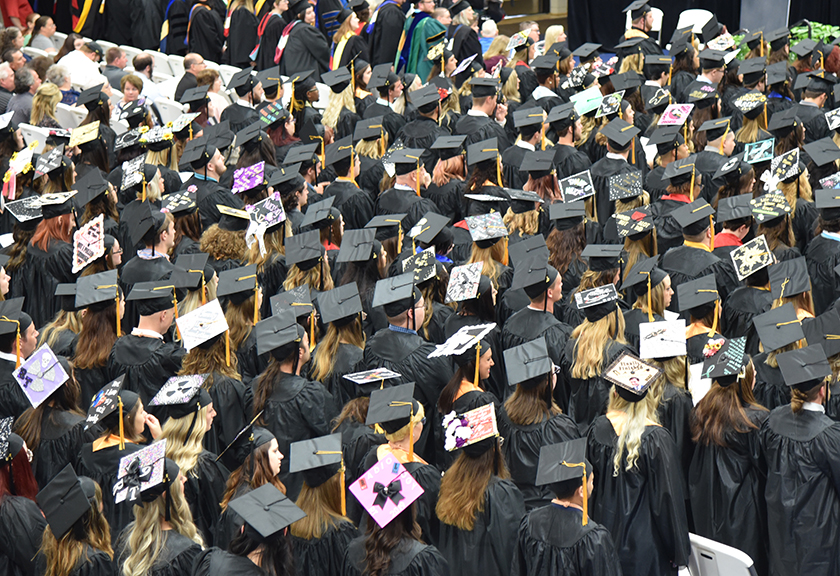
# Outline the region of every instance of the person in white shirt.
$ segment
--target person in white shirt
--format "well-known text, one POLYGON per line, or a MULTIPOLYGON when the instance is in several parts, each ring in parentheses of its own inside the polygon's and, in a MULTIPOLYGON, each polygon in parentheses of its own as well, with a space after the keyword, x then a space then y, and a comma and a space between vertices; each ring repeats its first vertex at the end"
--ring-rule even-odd
POLYGON ((154 64, 154 57, 147 53, 141 53, 134 57, 132 63, 135 69, 135 74, 140 77, 143 83, 143 88, 140 94, 152 102, 161 96, 159 89, 153 80, 154 64))
POLYGON ((88 84, 93 80, 101 76, 99 68, 97 51, 91 47, 92 42, 82 45, 79 49, 70 52, 60 59, 57 63, 65 68, 70 72, 71 84, 79 86, 88 84))

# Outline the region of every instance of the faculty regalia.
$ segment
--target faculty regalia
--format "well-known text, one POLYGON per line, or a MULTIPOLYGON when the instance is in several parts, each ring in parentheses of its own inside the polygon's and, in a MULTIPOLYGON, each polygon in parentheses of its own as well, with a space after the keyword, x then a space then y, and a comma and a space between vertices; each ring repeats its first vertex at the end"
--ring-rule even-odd
MULTIPOLYGON (((192 540, 174 530, 161 531, 162 545, 158 555, 147 573, 148 576, 186 576, 191 574, 193 562, 202 551, 202 547, 192 540)), ((124 529, 114 547, 114 560, 117 565, 118 574, 122 574, 123 564, 130 554, 128 543, 129 531, 124 529)))
POLYGON ((181 363, 186 351, 181 346, 174 343, 166 343, 161 339, 128 334, 118 339, 114 345, 109 356, 108 369, 113 379, 124 373, 125 376, 122 389, 132 391, 138 394, 145 405, 154 397, 166 381, 181 369, 181 363))
MULTIPOLYGON (((337 413, 332 397, 321 383, 304 379, 300 376, 283 373, 277 381, 272 383, 273 389, 264 407, 261 419, 267 429, 272 432, 278 441, 279 449, 282 454, 288 454, 292 443, 330 434, 330 423, 337 413)), ((303 478, 301 473, 291 474, 287 463, 289 459, 284 459, 278 478, 283 482, 287 489, 287 494, 292 500, 296 500, 302 486, 303 478)), ((263 386, 263 382, 255 383, 255 386, 263 386)))
POLYGON ((737 548, 747 553, 754 561, 759 574, 767 574, 767 526, 764 493, 767 470, 760 453, 759 430, 768 416, 767 412, 745 404, 744 409, 748 419, 756 428, 737 433, 732 427, 724 431, 726 447, 713 444, 696 444, 688 476, 688 494, 690 499, 695 532, 699 535, 737 548))
POLYGON ((677 566, 687 566, 690 550, 689 533, 684 505, 683 481, 680 476, 680 465, 673 439, 667 430, 657 425, 647 425, 642 435, 638 459, 632 471, 626 471, 626 450, 623 455, 618 475, 613 476, 615 449, 618 438, 612 425, 605 415, 595 420, 587 435, 587 458, 593 465, 595 485, 589 508, 591 516, 606 527, 616 538, 616 547, 624 574, 677 575, 677 566))
POLYGON ((257 32, 259 23, 257 16, 242 5, 231 13, 227 39, 227 49, 224 56, 230 65, 240 68, 248 68, 251 64, 250 56, 258 42, 257 32))
POLYGON ((222 59, 224 43, 224 33, 223 16, 212 9, 205 2, 196 2, 191 9, 187 35, 189 52, 200 54, 204 59, 219 63, 222 59))
POLYGON ((237 556, 217 547, 212 547, 200 552, 193 561, 192 576, 265 576, 265 572, 247 557, 237 556))
POLYGON ((773 410, 763 425, 759 434, 762 455, 767 464, 767 481, 764 497, 767 507, 768 538, 767 545, 770 574, 776 576, 810 575, 817 576, 836 574, 840 569, 837 540, 834 536, 840 512, 840 452, 840 424, 820 412, 803 410, 796 414, 786 405, 773 410))
POLYGON ((341 58, 337 64, 333 58, 333 70, 346 65, 349 69, 351 61, 358 59, 370 62, 370 53, 368 45, 364 38, 358 35, 352 35, 347 40, 341 53, 341 58))
MULTIPOLYGON (((78 469, 78 459, 83 445, 94 440, 95 436, 91 430, 85 430, 85 417, 71 412, 54 408, 50 406, 45 406, 41 422, 40 441, 37 449, 33 450, 32 470, 39 487, 46 486, 67 464, 71 464, 78 469)), ((81 403, 89 404, 89 400, 81 399, 81 403)), ((85 412, 88 406, 84 406, 85 412)))
POLYGON ((554 147, 555 153, 554 162, 557 173, 557 178, 562 179, 580 173, 590 168, 591 162, 586 155, 573 146, 562 145, 558 145, 554 147))
MULTIPOLYGON (((449 576, 450 572, 447 562, 436 548, 412 539, 405 538, 390 552, 390 564, 386 574, 390 576, 449 576)), ((348 548, 340 576, 362 576, 367 573, 365 566, 365 538, 358 538, 353 540, 348 548)))
POLYGON ((575 508, 550 504, 530 512, 522 521, 519 527, 518 538, 510 572, 511 576, 576 576, 580 574, 589 574, 603 576, 621 576, 621 565, 611 536, 608 530, 589 517, 586 527, 582 525, 582 512, 575 508))
POLYGON ((499 428, 506 431, 505 440, 501 447, 512 479, 524 497, 526 510, 532 510, 548 504, 554 498, 547 485, 537 486, 536 482, 540 451, 541 447, 580 438, 580 434, 573 420, 565 414, 556 414, 537 423, 523 426, 511 422, 505 411, 501 411, 499 428))
POLYGON ((452 37, 452 46, 451 50, 453 54, 459 62, 472 55, 476 56, 474 61, 484 67, 483 51, 477 33, 472 27, 464 25, 458 25, 452 37))
POLYGON ((372 16, 375 20, 367 25, 365 31, 368 35, 368 41, 371 59, 370 63, 371 67, 384 63, 393 64, 396 58, 406 17, 400 5, 393 1, 385 0, 374 12, 372 16))
POLYGON ((348 180, 335 180, 324 189, 324 198, 334 197, 333 207, 340 211, 344 220, 345 229, 362 229, 374 216, 374 206, 370 196, 348 180))
POLYGON ((299 576, 332 576, 340 574, 349 543, 360 536, 360 532, 352 522, 339 520, 338 524, 331 524, 320 537, 308 540, 295 536, 291 536, 292 549, 295 557, 295 567, 299 576))
POLYGON ((330 70, 330 49, 325 38, 316 27, 297 20, 293 25, 287 36, 287 42, 279 62, 280 74, 291 77, 297 73, 312 70, 313 74, 309 78, 321 83, 321 74, 330 70))
POLYGON ((727 338, 731 339, 746 336, 745 353, 753 356, 759 353, 759 338, 752 321, 757 316, 771 309, 773 299, 771 291, 749 286, 742 286, 734 290, 722 304, 721 323, 723 327, 722 331, 727 338))
POLYGON ((483 576, 509 576, 511 563, 516 543, 516 536, 519 523, 525 514, 525 505, 522 494, 511 479, 502 480, 493 475, 490 479, 484 494, 484 509, 476 512, 474 528, 468 531, 441 522, 438 548, 449 564, 452 574, 483 576))
MULTIPOLYGON (((565 391, 561 389, 559 378, 554 393, 554 397, 564 401, 566 406, 565 411, 582 432, 600 416, 606 412, 612 388, 612 384, 600 375, 587 379, 580 379, 572 377, 572 370, 576 355, 575 347, 577 339, 569 339, 565 346, 560 362, 554 362, 562 368, 565 391), (561 398, 559 394, 566 394, 561 398)), ((635 351, 626 345, 610 340, 604 351, 602 366, 606 369, 623 351, 634 355, 635 351)))
POLYGON ((275 14, 270 14, 263 18, 258 25, 259 43, 259 48, 256 55, 255 64, 255 70, 262 71, 271 68, 275 66, 274 59, 276 48, 282 36, 282 33, 287 23, 281 15, 275 14))

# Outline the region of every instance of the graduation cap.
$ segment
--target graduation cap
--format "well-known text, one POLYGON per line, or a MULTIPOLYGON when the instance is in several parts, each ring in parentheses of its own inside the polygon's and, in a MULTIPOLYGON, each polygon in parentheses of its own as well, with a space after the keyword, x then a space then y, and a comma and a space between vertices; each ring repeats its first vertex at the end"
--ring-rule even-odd
POLYGON ((629 171, 609 177, 609 197, 610 201, 625 200, 638 197, 643 193, 641 171, 633 169, 629 171))
POLYGON ((321 315, 321 321, 325 324, 330 323, 334 323, 338 326, 344 325, 356 319, 362 311, 362 305, 357 286, 355 282, 351 282, 329 291, 323 292, 318 295, 318 302, 321 315))
POLYGON ((809 346, 821 345, 827 357, 832 357, 840 353, 840 312, 835 308, 831 306, 826 312, 815 318, 807 318, 803 321, 802 328, 806 339, 809 346))
POLYGON ((288 310, 279 310, 275 309, 272 316, 257 323, 255 327, 258 353, 260 355, 277 350, 284 352, 283 348, 291 344, 296 343, 298 347, 302 344, 305 331, 298 323, 294 313, 288 310))
POLYGON ((715 104, 719 100, 719 95, 714 85, 708 84, 703 82, 695 81, 690 84, 686 90, 688 103, 693 104, 699 109, 707 108, 715 104))
POLYGON ((779 50, 789 43, 790 36, 790 32, 787 26, 774 30, 765 34, 765 41, 769 42, 772 50, 773 51, 779 50))
MULTIPOLYGON (((602 128, 601 133, 606 137, 611 146, 619 150, 624 150, 632 143, 634 143, 634 138, 640 133, 639 129, 620 118, 616 118, 602 128)), ((631 164, 636 161, 632 158, 631 164)))
POLYGON ((538 209, 537 204, 544 204, 544 200, 539 195, 534 192, 516 189, 508 189, 507 192, 510 199, 510 207, 514 214, 523 214, 538 209))
MULTIPOLYGON (((589 169, 562 179, 558 181, 558 186, 560 190, 565 204, 569 204, 586 198, 594 195, 595 191, 589 169)), ((556 203, 551 205, 550 211, 554 209, 556 203)), ((552 220, 557 219, 552 216, 552 220)))
POLYGON ((627 352, 623 352, 604 372, 604 378, 615 385, 615 389, 619 396, 630 402, 638 402, 644 399, 650 386, 663 374, 662 370, 638 358, 627 352))
POLYGON ((262 121, 268 127, 273 127, 277 125, 281 122, 285 122, 290 116, 290 114, 280 103, 274 102, 260 109, 259 114, 260 121, 262 121))
POLYGON ((298 287, 280 293, 270 298, 272 314, 276 315, 281 310, 291 311, 296 319, 314 313, 315 309, 312 303, 310 289, 308 285, 305 284, 298 287))
POLYGON ((773 219, 785 216, 791 213, 791 208, 782 192, 778 191, 773 191, 751 200, 750 203, 753 215, 759 224, 766 222, 773 219))
POLYGON ((102 90, 104 83, 102 83, 85 90, 80 93, 77 99, 77 105, 83 105, 90 111, 94 110, 98 107, 108 102, 109 98, 102 90))
MULTIPOLYGON (((154 397, 149 402, 149 406, 167 406, 167 417, 179 419, 193 414, 191 429, 195 424, 197 411, 212 403, 212 399, 203 386, 209 375, 204 373, 194 375, 179 375, 171 377, 167 380, 154 397)), ((188 438, 191 431, 187 433, 188 438)))
MULTIPOLYGON (((176 323, 182 336, 182 342, 187 352, 210 341, 216 337, 227 332, 229 327, 220 303, 218 299, 215 299, 176 319, 176 323)), ((226 345, 226 357, 229 366, 229 343, 226 345)))
POLYGON ((554 160, 556 153, 552 150, 538 150, 534 151, 526 151, 520 166, 520 170, 529 174, 531 178, 536 179, 548 176, 554 171, 554 160))
POLYGON ((8 462, 16 456, 24 446, 24 441, 20 436, 12 432, 13 416, 0 419, 0 462, 8 462))
POLYGON ((479 290, 481 282, 481 274, 483 267, 483 262, 477 262, 454 267, 451 270, 445 298, 445 304, 479 298, 481 294, 479 290))
POLYGON ((185 189, 162 197, 161 202, 161 212, 164 213, 168 212, 178 216, 182 213, 191 214, 195 212, 197 208, 196 199, 197 192, 189 189, 185 189))
POLYGON ((104 214, 99 215, 78 229, 73 235, 73 249, 71 259, 71 271, 74 275, 79 272, 87 266, 105 254, 104 214))
POLYGON ((615 214, 615 222, 619 237, 622 238, 629 236, 634 240, 633 236, 645 234, 652 230, 655 226, 650 206, 644 206, 624 212, 615 214))
POLYGON ((158 152, 169 149, 172 145, 174 140, 173 130, 169 128, 157 126, 149 130, 140 134, 139 139, 139 143, 146 146, 149 150, 158 152))
POLYGON ((538 385, 548 376, 552 373, 554 366, 548 351, 545 337, 540 337, 504 351, 504 361, 509 386, 515 386, 521 384, 526 387, 530 387, 538 385))
POLYGON ((427 212, 408 233, 409 237, 426 245, 433 245, 435 239, 440 233, 449 223, 449 218, 433 212, 427 212))
POLYGON ((117 136, 115 142, 115 151, 118 151, 139 144, 143 133, 137 129, 133 129, 117 136))
POLYGON ((609 284, 604 286, 594 288, 580 292, 574 294, 576 308, 582 310, 586 318, 589 322, 594 323, 612 313, 617 313, 618 309, 617 304, 619 297, 614 284, 609 284))
POLYGON ((132 214, 133 217, 129 224, 129 234, 132 244, 138 244, 143 238, 149 230, 153 228, 157 230, 162 226, 165 221, 165 215, 148 201, 144 201, 138 205, 137 212, 132 214))
POLYGON ((217 149, 214 143, 206 136, 202 136, 189 141, 186 146, 180 160, 180 165, 188 165, 193 169, 199 169, 207 165, 214 155, 217 149))
MULTIPOLYGON (((412 419, 418 412, 420 404, 413 398, 415 383, 408 383, 372 391, 370 398, 370 402, 365 424, 368 425, 379 424, 387 434, 392 434, 409 425, 412 419)), ((413 438, 409 445, 413 447, 413 438)), ((408 429, 413 432, 413 425, 408 429)))
POLYGON ((702 38, 704 43, 708 44, 712 40, 723 32, 723 26, 719 24, 715 15, 713 14, 703 27, 702 30, 702 38))
POLYGON ((339 94, 352 84, 352 76, 349 70, 346 66, 342 66, 333 70, 325 72, 321 75, 322 82, 328 86, 334 93, 339 94))
POLYGON ((219 273, 219 280, 216 293, 218 297, 226 297, 237 303, 242 303, 252 296, 251 292, 253 292, 254 300, 254 324, 259 320, 258 309, 258 300, 257 293, 259 289, 259 284, 257 280, 257 268, 256 263, 242 267, 223 271, 219 273))
POLYGON ((580 438, 575 440, 541 446, 540 451, 535 485, 539 486, 550 485, 556 490, 555 496, 568 494, 567 488, 575 488, 579 486, 583 488, 583 502, 582 525, 586 526, 588 522, 588 477, 594 470, 591 464, 586 458, 586 452, 587 442, 586 438, 580 438))
MULTIPOLYGON (((125 377, 124 373, 101 388, 92 399, 87 413, 85 425, 86 430, 95 425, 114 412, 119 411, 119 420, 122 421, 124 414, 132 411, 136 404, 140 400, 138 395, 131 391, 121 389, 125 377)), ((120 442, 121 449, 124 449, 124 439, 121 435, 120 442)))
POLYGON ((69 375, 48 345, 44 343, 19 367, 12 374, 34 409, 48 399, 52 394, 56 390, 69 379, 69 375))
POLYGON ((324 248, 320 241, 320 233, 316 230, 312 230, 307 232, 297 234, 291 237, 286 239, 286 263, 289 265, 296 265, 302 270, 308 270, 312 268, 320 262, 324 254, 324 248))
POLYGON ((786 385, 804 392, 811 390, 822 383, 832 372, 824 350, 821 345, 810 345, 803 348, 779 354, 776 358, 786 385))
POLYGON ((529 256, 517 261, 514 271, 514 276, 511 285, 512 289, 517 289, 522 288, 530 299, 535 299, 546 293, 549 288, 554 285, 559 275, 558 271, 548 263, 548 259, 544 252, 540 251, 532 256, 529 256))
MULTIPOLYGON (((654 256, 640 259, 628 272, 621 286, 622 291, 632 289, 632 293, 628 293, 628 295, 637 298, 647 295, 649 303, 652 288, 658 285, 667 277, 667 273, 657 266, 658 260, 658 256, 654 256)), ((650 322, 653 322, 653 315, 649 308, 648 318, 650 322)))
POLYGON ((389 88, 400 80, 398 75, 392 71, 392 63, 383 63, 373 67, 371 77, 367 85, 368 87, 378 89, 389 88))
POLYGON ((465 218, 472 240, 481 248, 487 248, 493 245, 500 239, 509 235, 500 213, 496 212, 490 212, 490 213, 473 216, 469 216, 465 218))
POLYGON ((496 96, 501 87, 499 80, 497 78, 489 77, 478 77, 471 80, 471 88, 474 97, 485 97, 496 96))
POLYGON ((749 355, 745 354, 746 337, 726 339, 713 355, 705 357, 700 377, 713 379, 721 386, 726 386, 736 383, 743 368, 749 361, 749 355))
POLYGON ((201 287, 202 293, 202 305, 206 303, 205 297, 204 286, 208 277, 212 277, 215 272, 210 268, 208 269, 207 264, 209 259, 209 255, 200 252, 195 254, 180 254, 175 261, 175 265, 187 275, 184 283, 186 288, 193 289, 201 287))
POLYGON ((375 216, 365 225, 365 228, 373 228, 377 229, 377 236, 383 239, 394 236, 388 230, 396 226, 398 230, 398 246, 402 246, 402 227, 401 223, 407 214, 403 213, 401 214, 390 214, 375 216), (382 229, 382 234, 379 233, 379 229, 382 229))
POLYGON ((706 305, 718 302, 719 298, 714 274, 710 274, 692 281, 682 283, 677 286, 677 293, 680 312, 690 311, 706 305))
POLYGON ((383 117, 381 116, 377 116, 371 118, 365 119, 358 122, 355 126, 353 140, 356 141, 362 140, 371 141, 382 138, 386 131, 382 123, 383 117))
POLYGON ((239 96, 244 96, 254 90, 260 81, 250 67, 236 72, 231 78, 226 87, 226 91, 235 90, 239 96))
POLYGON ((772 65, 767 66, 766 70, 767 78, 767 85, 772 86, 788 82, 787 69, 787 62, 783 61, 772 65))
POLYGON ((519 109, 514 112, 514 126, 519 129, 529 126, 542 126, 546 116, 544 111, 541 108, 535 107, 524 109, 526 110, 519 109))
POLYGON ((793 178, 797 176, 801 173, 803 167, 800 163, 799 158, 799 148, 795 148, 787 152, 772 159, 770 171, 771 178, 781 181, 785 181, 793 178))
POLYGON ((748 59, 741 63, 737 72, 744 75, 744 85, 753 85, 764 79, 765 75, 766 62, 764 57, 758 58, 759 57, 748 59))
POLYGON ((393 318, 412 308, 421 298, 420 292, 415 289, 414 274, 410 272, 377 281, 371 307, 383 306, 386 315, 393 318))
POLYGON ((775 137, 768 139, 752 143, 748 143, 745 145, 743 161, 751 165, 763 162, 771 161, 774 156, 775 137))
MULTIPOLYGON (((79 310, 89 307, 93 307, 97 310, 106 308, 111 305, 118 305, 121 294, 118 284, 117 270, 109 270, 99 273, 81 277, 76 281, 75 298, 75 308, 79 310)), ((121 333, 119 316, 117 322, 117 334, 121 333)))
POLYGON ((581 253, 582 257, 587 259, 590 270, 598 272, 617 269, 619 266, 619 261, 623 247, 621 244, 590 244, 585 247, 581 253))
POLYGON ((251 537, 258 542, 268 542, 293 523, 305 517, 306 513, 296 506, 294 502, 286 496, 271 483, 267 483, 241 496, 230 501, 229 505, 232 510, 242 518, 246 525, 246 529, 251 537))
POLYGON ((792 297, 811 290, 811 284, 805 257, 799 257, 797 258, 776 263, 769 268, 769 276, 773 300, 792 297))
POLYGON ((564 104, 553 107, 546 117, 545 122, 551 124, 556 128, 563 129, 576 121, 577 118, 573 102, 564 104))
POLYGON ((832 220, 840 218, 840 190, 836 189, 821 189, 814 192, 816 207, 820 210, 821 216, 826 220, 832 220))
POLYGON ((747 194, 743 194, 735 196, 720 199, 718 204, 717 217, 718 221, 724 223, 734 220, 746 218, 751 216, 751 207, 750 203, 751 197, 747 194))
POLYGON ((593 86, 577 93, 570 97, 570 101, 573 103, 575 112, 579 115, 583 116, 597 110, 600 105, 603 96, 597 86, 593 86))
POLYGON ((253 190, 258 190, 267 185, 266 174, 266 164, 264 160, 255 164, 237 169, 234 173, 233 182, 231 188, 231 192, 236 194, 253 190))
POLYGON ((682 229, 684 235, 695 235, 701 233, 712 225, 712 217, 715 213, 713 208, 703 199, 699 198, 691 203, 681 207, 673 211, 672 215, 682 229))
POLYGON ((304 480, 308 486, 314 488, 322 485, 341 471, 341 489, 342 515, 346 514, 343 473, 344 468, 341 435, 340 433, 295 442, 290 445, 290 473, 302 473, 304 480))
POLYGON ((134 284, 132 289, 126 298, 127 301, 135 302, 139 316, 148 316, 160 312, 175 308, 177 311, 177 289, 170 279, 150 282, 139 282, 134 284))
POLYGON ((430 105, 439 103, 441 99, 440 94, 436 86, 432 85, 428 85, 411 92, 411 102, 418 108, 430 107, 430 105))
POLYGON ((533 44, 533 39, 530 39, 529 30, 522 30, 512 35, 509 40, 506 49, 508 52, 512 50, 517 51, 519 50, 527 44, 529 46, 533 44))
POLYGON ((757 90, 752 90, 733 100, 733 105, 748 118, 753 119, 763 112, 767 99, 765 95, 757 90))
MULTIPOLYGON (((439 136, 429 149, 437 151, 438 155, 441 160, 445 160, 460 155, 464 152, 463 144, 466 138, 466 135, 457 135, 453 136, 439 136)), ((361 123, 357 124, 357 128, 361 123)))
POLYGON ((531 61, 530 65, 533 70, 543 72, 551 72, 556 70, 559 59, 555 54, 544 54, 536 57, 531 61))
POLYGON ((746 243, 730 252, 731 259, 739 280, 740 281, 760 270, 774 263, 775 258, 766 241, 763 234, 746 243))
POLYGON ((803 149, 811 158, 816 165, 821 167, 835 161, 840 160, 840 149, 831 137, 827 137, 804 145, 803 149))
MULTIPOLYGON (((478 164, 479 162, 498 161, 500 156, 497 139, 496 137, 473 144, 470 144, 467 148, 467 153, 466 157, 468 166, 472 166, 478 164)), ((497 174, 498 183, 501 185, 501 179, 499 174, 497 174)))
POLYGON ((768 126, 768 130, 778 137, 781 138, 789 134, 800 123, 796 115, 797 110, 794 107, 789 109, 775 112, 770 119, 768 126))
POLYGON ((655 114, 661 114, 668 106, 672 104, 673 97, 670 91, 663 88, 657 88, 653 94, 645 104, 647 110, 655 114))
POLYGON ((374 250, 375 233, 375 229, 362 229, 358 230, 346 230, 342 238, 341 246, 336 261, 339 262, 366 262, 372 258, 378 257, 374 250))
POLYGON ((95 501, 96 485, 91 479, 77 477, 71 464, 67 464, 36 496, 36 500, 46 519, 52 534, 56 540, 61 540, 66 533, 90 510, 95 501))
POLYGON ((727 182, 734 183, 750 170, 750 165, 744 162, 743 161, 743 154, 739 154, 729 158, 726 162, 717 169, 712 177, 714 180, 723 179, 727 182))
MULTIPOLYGON (((381 529, 387 526, 390 522, 413 504, 424 492, 419 483, 408 473, 403 465, 391 454, 387 454, 369 469, 349 487, 350 491, 381 529)), ((409 461, 413 460, 413 447, 409 448, 409 461)), ((414 435, 412 426, 410 434, 414 435)), ((459 2, 453 6, 457 6, 463 2, 459 2)))
POLYGON ((629 54, 642 53, 642 48, 641 44, 644 39, 640 37, 633 37, 635 38, 630 38, 620 43, 615 45, 615 50, 622 50, 629 54))
POLYGON ((681 319, 670 321, 647 322, 639 324, 640 337, 639 356, 644 359, 656 359, 673 358, 686 355, 686 321, 681 319))
POLYGON ((499 435, 494 404, 490 403, 468 411, 462 414, 457 414, 454 410, 443 417, 444 440, 444 450, 451 451, 462 449, 470 458, 477 458, 493 447, 494 443, 482 441, 498 437, 499 435))
POLYGON ((796 309, 792 303, 788 303, 770 310, 753 318, 753 324, 764 348, 765 352, 776 351, 790 344, 797 342, 805 337, 800 321, 797 316, 796 309))
POLYGON ((71 148, 89 143, 99 138, 99 121, 94 121, 92 123, 74 128, 71 133, 70 141, 68 145, 71 148))
POLYGON ((579 58, 581 63, 593 59, 599 55, 598 51, 602 46, 601 44, 593 43, 585 43, 572 51, 572 55, 579 58))

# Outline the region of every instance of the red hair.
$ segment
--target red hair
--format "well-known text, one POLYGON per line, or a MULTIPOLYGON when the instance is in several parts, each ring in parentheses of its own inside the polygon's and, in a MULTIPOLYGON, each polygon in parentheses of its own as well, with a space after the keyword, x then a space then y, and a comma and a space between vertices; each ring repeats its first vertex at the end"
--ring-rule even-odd
POLYGON ((15 457, 7 464, 0 466, 0 500, 10 495, 20 496, 35 501, 39 489, 33 474, 27 454, 25 449, 21 449, 15 457), (10 482, 10 471, 14 482, 10 482))
POLYGON ((30 243, 46 252, 53 241, 70 242, 72 238, 71 233, 72 226, 69 215, 63 215, 52 218, 43 220, 38 224, 30 243))

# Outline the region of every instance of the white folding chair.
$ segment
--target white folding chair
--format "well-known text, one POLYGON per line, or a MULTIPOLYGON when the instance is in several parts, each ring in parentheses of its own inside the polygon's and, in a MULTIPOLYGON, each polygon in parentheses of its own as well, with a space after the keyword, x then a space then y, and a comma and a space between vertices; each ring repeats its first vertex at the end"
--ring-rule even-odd
POLYGON ((123 94, 119 90, 112 87, 112 93, 110 99, 114 107, 116 108, 123 97, 123 94))
POLYGON ((241 69, 237 67, 229 65, 220 65, 218 70, 221 77, 223 86, 227 86, 232 77, 237 73, 241 71, 241 69))
POLYGON ((163 122, 166 123, 173 121, 179 117, 184 111, 184 106, 176 101, 165 98, 159 98, 154 101, 160 113, 163 122))
POLYGON ((206 68, 210 68, 216 70, 216 71, 220 71, 220 65, 217 63, 212 61, 206 60, 205 61, 206 68))
POLYGON ((322 83, 318 82, 316 86, 319 91, 319 100, 311 105, 315 108, 321 111, 325 110, 329 102, 330 95, 332 92, 330 88, 322 83))
POLYGON ((692 26, 692 30, 696 33, 701 33, 703 27, 713 15, 710 11, 702 9, 688 9, 680 13, 676 29, 684 28, 688 26, 692 26))
POLYGON ((179 78, 170 78, 166 80, 155 85, 161 97, 174 101, 174 94, 178 84, 179 78))
POLYGON ((689 573, 693 576, 757 576, 752 559, 745 553, 737 549, 709 539, 690 533, 691 551, 689 562, 689 573))
POLYGON ((76 108, 60 102, 56 106, 56 117, 63 128, 68 129, 77 128, 86 113, 80 119, 75 112, 76 108))
POLYGON ((49 56, 49 54, 44 50, 36 48, 30 46, 26 46, 22 48, 22 52, 27 55, 33 58, 40 56, 49 56))
POLYGON ((158 51, 146 51, 154 57, 154 71, 162 74, 163 75, 173 76, 174 75, 170 66, 168 56, 158 51))
POLYGON ((127 122, 120 120, 116 117, 112 117, 110 121, 110 126, 115 132, 117 136, 118 136, 128 131, 129 129, 127 122))
POLYGON ((164 82, 173 78, 174 77, 170 74, 159 72, 156 68, 153 72, 152 81, 157 84, 164 82))
POLYGON ((49 135, 49 129, 28 124, 23 123, 19 125, 25 143, 28 147, 33 142, 37 142, 37 145, 32 152, 38 154, 42 153, 49 135))
POLYGON ((134 57, 138 55, 143 51, 135 47, 123 45, 118 46, 126 53, 129 62, 133 62, 134 57))
POLYGON ((184 57, 179 55, 168 55, 168 60, 170 68, 174 76, 178 78, 184 74, 185 70, 184 71, 183 61, 184 57))
POLYGON ((67 34, 59 32, 55 32, 53 35, 53 39, 54 43, 59 44, 63 44, 67 37, 67 34))
POLYGON ((103 51, 108 52, 106 51, 110 48, 118 47, 118 45, 112 42, 104 40, 98 40, 97 43, 102 47, 103 51))

